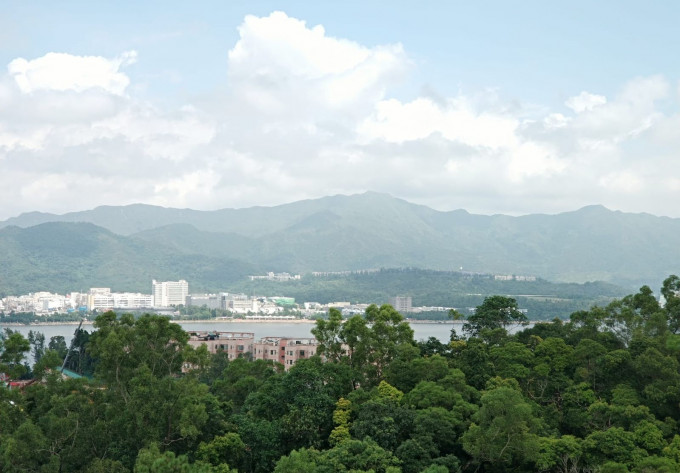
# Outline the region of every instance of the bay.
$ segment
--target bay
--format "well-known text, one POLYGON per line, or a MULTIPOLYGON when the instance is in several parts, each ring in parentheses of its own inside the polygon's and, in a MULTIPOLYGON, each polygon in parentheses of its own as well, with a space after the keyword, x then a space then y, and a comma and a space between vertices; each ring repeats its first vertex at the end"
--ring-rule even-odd
MULTIPOLYGON (((312 337, 310 330, 314 327, 314 323, 284 322, 198 322, 177 321, 185 330, 239 332, 253 332, 256 340, 265 337, 280 337, 301 338, 312 337)), ((27 336, 29 331, 43 332, 47 344, 52 336, 63 336, 68 346, 77 328, 77 324, 69 324, 29 325, 6 325, 0 324, 0 328, 8 327, 27 336)), ((444 343, 448 342, 450 338, 450 332, 454 325, 460 334, 460 325, 449 322, 433 323, 411 323, 411 327, 414 331, 414 339, 419 340, 426 340, 430 337, 434 337, 444 343)), ((91 333, 94 329, 90 322, 81 327, 91 333)))

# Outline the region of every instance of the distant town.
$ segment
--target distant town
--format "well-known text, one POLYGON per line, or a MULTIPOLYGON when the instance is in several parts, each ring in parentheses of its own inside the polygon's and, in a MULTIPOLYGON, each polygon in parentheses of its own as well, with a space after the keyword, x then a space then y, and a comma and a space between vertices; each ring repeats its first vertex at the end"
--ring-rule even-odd
MULTIPOLYGON (((257 320, 281 320, 303 318, 313 318, 328 313, 330 308, 337 308, 346 316, 364 313, 369 304, 340 301, 323 304, 309 301, 298 303, 295 298, 284 296, 251 296, 241 293, 230 293, 226 292, 190 294, 187 280, 171 281, 161 281, 151 280, 151 294, 124 292, 113 292, 109 287, 92 287, 86 292, 73 292, 66 294, 59 294, 43 291, 15 296, 10 296, 0 299, 0 313, 6 316, 13 313, 32 313, 47 320, 52 316, 62 314, 78 314, 100 313, 110 310, 150 311, 163 312, 169 315, 179 315, 179 309, 202 308, 218 311, 242 318, 257 320)), ((448 312, 453 307, 432 307, 426 306, 416 307, 412 306, 412 297, 397 295, 383 302, 391 305, 400 312, 406 314, 415 314, 425 312, 448 312)), ((264 278, 276 281, 291 279, 300 279, 299 275, 269 273, 265 276, 250 276, 250 278, 264 278)))

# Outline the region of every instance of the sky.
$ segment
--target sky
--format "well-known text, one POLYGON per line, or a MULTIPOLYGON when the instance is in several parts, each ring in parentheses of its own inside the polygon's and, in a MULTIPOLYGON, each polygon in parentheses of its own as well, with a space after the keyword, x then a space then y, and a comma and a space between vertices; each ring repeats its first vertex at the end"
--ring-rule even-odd
POLYGON ((567 212, 595 203, 617 210, 680 218, 680 3, 669 1, 445 1, 409 2, 212 1, 176 2, 0 1, 0 220, 31 211, 62 213, 109 205, 140 203, 205 210, 275 205, 329 195, 377 191, 440 210, 465 209, 473 213, 514 215, 567 212))

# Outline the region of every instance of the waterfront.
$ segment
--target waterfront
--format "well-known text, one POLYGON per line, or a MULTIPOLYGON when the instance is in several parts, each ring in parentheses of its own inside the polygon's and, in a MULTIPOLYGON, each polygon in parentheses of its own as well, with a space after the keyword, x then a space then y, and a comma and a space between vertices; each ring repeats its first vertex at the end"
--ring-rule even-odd
MULTIPOLYGON (((314 327, 314 323, 284 322, 232 322, 210 321, 177 321, 186 331, 195 330, 243 332, 253 332, 256 339, 271 336, 275 336, 299 338, 312 337, 310 330, 314 327)), ((8 325, 0 324, 0 328, 8 327, 21 333, 27 337, 29 330, 43 332, 47 344, 52 336, 63 336, 68 345, 78 325, 70 322, 63 324, 31 325, 8 325)), ((454 326, 452 322, 411 323, 415 340, 425 340, 433 336, 443 342, 449 342, 450 332, 454 326)), ((83 325, 83 329, 89 332, 95 330, 90 322, 83 325)))

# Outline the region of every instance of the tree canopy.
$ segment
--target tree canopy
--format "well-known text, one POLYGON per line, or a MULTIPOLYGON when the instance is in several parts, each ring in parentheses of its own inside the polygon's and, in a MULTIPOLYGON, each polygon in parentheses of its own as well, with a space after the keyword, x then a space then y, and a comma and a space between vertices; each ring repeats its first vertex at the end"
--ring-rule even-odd
POLYGON ((319 355, 298 362, 288 371, 273 362, 232 359, 188 346, 188 335, 165 317, 104 314, 97 318, 93 332, 78 333, 78 341, 70 350, 57 336, 48 342, 35 333, 27 337, 6 329, 0 340, 1 371, 13 379, 33 377, 36 381, 21 389, 0 388, 0 472, 192 472, 196 473, 379 472, 390 473, 499 472, 680 472, 680 336, 677 324, 680 280, 673 275, 663 283, 660 302, 648 287, 607 305, 573 313, 568 322, 558 321, 509 332, 510 325, 525 321, 511 297, 488 297, 468 319, 464 338, 454 334, 449 343, 413 340, 413 333, 401 314, 389 306, 370 306, 364 314, 345 319, 335 310, 313 330, 320 344, 319 355), (58 371, 69 351, 84 371, 88 365, 93 378, 70 379, 58 371), (27 363, 30 350, 37 361, 27 363))

